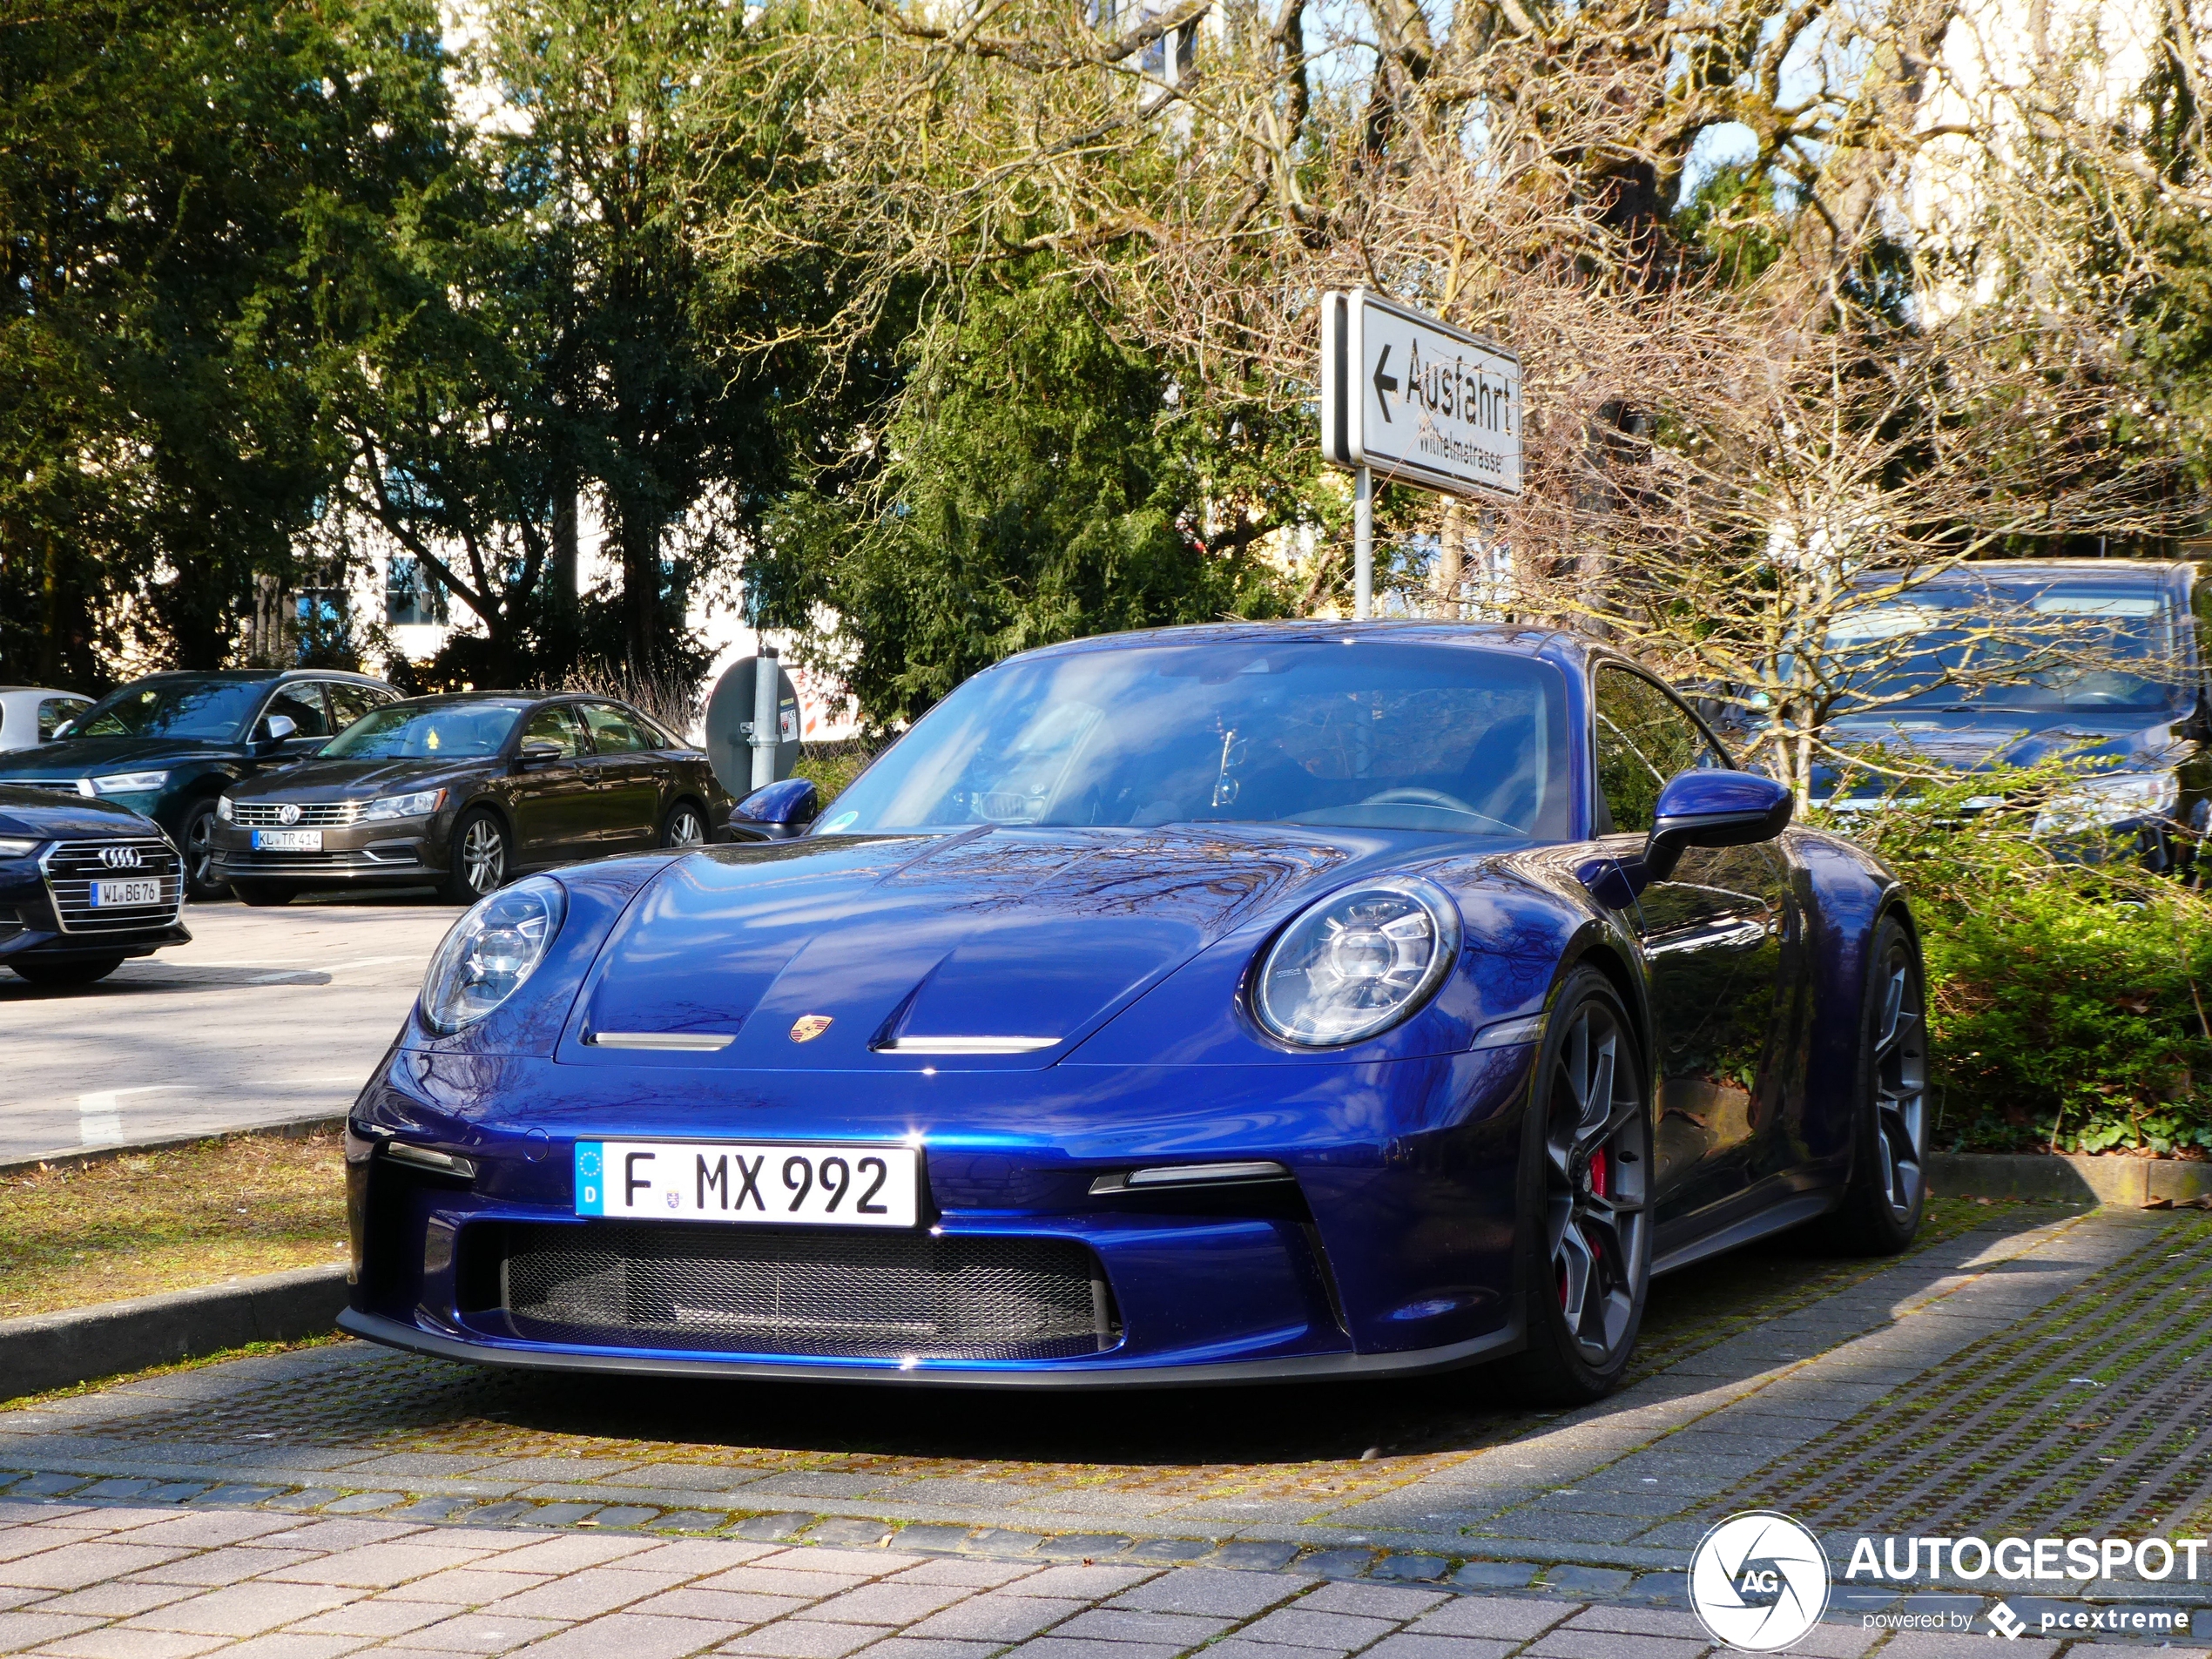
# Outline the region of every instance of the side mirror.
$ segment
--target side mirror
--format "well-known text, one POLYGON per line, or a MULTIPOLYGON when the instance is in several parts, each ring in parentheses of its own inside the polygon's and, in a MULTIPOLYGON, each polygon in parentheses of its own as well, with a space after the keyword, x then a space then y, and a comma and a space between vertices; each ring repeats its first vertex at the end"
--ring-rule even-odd
POLYGON ((517 759, 518 765, 524 770, 537 769, 556 763, 564 758, 562 747, 557 742, 547 739, 534 739, 523 743, 517 759))
POLYGON ((765 786, 748 795, 732 810, 732 823, 757 825, 766 832, 766 839, 780 840, 795 838, 819 815, 819 794, 814 782, 804 778, 790 778, 765 786))
POLYGON ((1773 779, 1753 772, 1716 770, 1689 770, 1675 775, 1662 789, 1642 856, 1642 879, 1646 884, 1668 880, 1687 848, 1740 846, 1772 840, 1790 823, 1795 798, 1788 786, 1773 779))
POLYGON ((281 744, 292 738, 298 729, 296 721, 287 715, 273 714, 265 718, 262 723, 265 733, 260 741, 260 745, 272 746, 281 744))

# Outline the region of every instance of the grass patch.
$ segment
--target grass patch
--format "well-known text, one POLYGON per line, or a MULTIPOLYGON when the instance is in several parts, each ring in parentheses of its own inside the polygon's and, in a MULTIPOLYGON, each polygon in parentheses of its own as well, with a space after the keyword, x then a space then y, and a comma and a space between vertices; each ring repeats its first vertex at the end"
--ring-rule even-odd
POLYGON ((0 1317, 17 1317, 225 1282, 233 1278, 345 1261, 346 1234, 342 1155, 337 1131, 301 1137, 249 1134, 66 1167, 44 1167, 0 1174, 0 1317))

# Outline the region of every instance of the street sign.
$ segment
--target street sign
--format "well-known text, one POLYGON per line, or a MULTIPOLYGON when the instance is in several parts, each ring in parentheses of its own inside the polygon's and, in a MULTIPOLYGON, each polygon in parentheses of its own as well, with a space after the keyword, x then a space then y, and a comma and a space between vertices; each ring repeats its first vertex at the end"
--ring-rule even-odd
POLYGON ((1320 406, 1324 458, 1343 468, 1372 469, 1379 478, 1463 496, 1519 497, 1522 491, 1521 361, 1510 350, 1366 290, 1327 294, 1324 300, 1320 406))

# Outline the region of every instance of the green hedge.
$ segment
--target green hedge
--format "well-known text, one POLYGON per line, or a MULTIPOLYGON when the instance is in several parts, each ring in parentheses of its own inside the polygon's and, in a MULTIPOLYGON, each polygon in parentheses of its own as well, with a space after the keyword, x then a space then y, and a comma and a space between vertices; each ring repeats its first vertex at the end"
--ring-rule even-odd
POLYGON ((2066 785, 2063 770, 2046 767, 1899 795, 1885 810, 1837 826, 1876 852, 1908 882, 1922 933, 1929 982, 1937 1146, 1974 1150, 2212 1152, 2212 900, 2186 880, 2143 872, 2133 842, 2047 844, 2030 833, 2036 806, 2066 785), (1997 795, 2011 803, 1995 811, 1971 813, 1966 798, 1997 795))

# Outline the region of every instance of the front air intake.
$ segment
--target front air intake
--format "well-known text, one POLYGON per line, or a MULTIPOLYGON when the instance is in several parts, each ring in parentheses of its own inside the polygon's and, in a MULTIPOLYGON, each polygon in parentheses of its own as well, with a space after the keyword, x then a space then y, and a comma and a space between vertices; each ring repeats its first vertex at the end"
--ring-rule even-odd
MULTIPOLYGON (((1066 1239, 640 1225, 589 1223, 469 1228, 463 1236, 472 1255, 489 1250, 496 1259, 497 1309, 462 1314, 466 1320, 529 1340, 566 1345, 826 1358, 1051 1359, 1099 1353, 1119 1341, 1119 1328, 1097 1260, 1085 1246, 1066 1239)), ((463 1278, 492 1289, 482 1258, 463 1278)))

